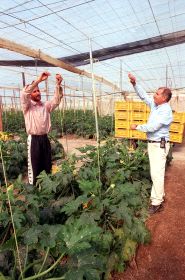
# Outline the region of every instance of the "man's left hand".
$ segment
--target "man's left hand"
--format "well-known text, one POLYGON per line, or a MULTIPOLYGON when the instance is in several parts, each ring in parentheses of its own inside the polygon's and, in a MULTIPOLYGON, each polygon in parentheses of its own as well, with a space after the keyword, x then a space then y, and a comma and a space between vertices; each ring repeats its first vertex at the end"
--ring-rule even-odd
POLYGON ((63 80, 62 76, 60 74, 56 74, 56 84, 60 86, 63 80))
POLYGON ((136 130, 137 126, 136 124, 131 124, 130 127, 131 130, 136 130))

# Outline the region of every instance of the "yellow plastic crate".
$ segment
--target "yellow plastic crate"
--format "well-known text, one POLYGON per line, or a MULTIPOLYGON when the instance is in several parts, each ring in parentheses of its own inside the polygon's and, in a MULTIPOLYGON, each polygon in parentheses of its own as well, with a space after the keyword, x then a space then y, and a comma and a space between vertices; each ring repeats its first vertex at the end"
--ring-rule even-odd
POLYGON ((132 121, 137 120, 141 120, 145 121, 146 119, 146 112, 137 112, 131 111, 130 116, 130 120, 132 121))
POLYGON ((146 134, 146 133, 136 130, 131 130, 130 133, 130 138, 134 139, 138 139, 145 140, 147 139, 146 134))
POLYGON ((115 128, 122 128, 129 129, 130 127, 130 123, 128 121, 124 120, 119 120, 115 119, 115 128))
POLYGON ((170 141, 173 142, 178 143, 182 143, 183 139, 183 134, 176 133, 172 132, 170 132, 170 141))
POLYGON ((173 122, 181 123, 185 123, 185 113, 181 112, 183 113, 178 112, 180 113, 177 112, 174 112, 173 115, 173 122))
POLYGON ((115 102, 115 110, 119 110, 128 111, 130 106, 130 102, 122 101, 119 101, 115 102))
POLYGON ((128 120, 129 118, 129 111, 115 111, 115 119, 117 119, 128 120))
POLYGON ((146 122, 146 120, 133 120, 135 121, 130 121, 130 125, 133 124, 140 125, 141 124, 145 124, 146 122))
POLYGON ((179 123, 175 123, 173 122, 170 126, 170 131, 173 132, 177 132, 181 134, 183 134, 184 128, 184 124, 179 123))
POLYGON ((148 120, 150 113, 151 112, 146 112, 146 120, 148 120))
POLYGON ((150 113, 151 110, 149 106, 147 104, 146 106, 146 112, 150 113))
POLYGON ((130 131, 126 129, 117 128, 116 130, 115 128, 115 137, 117 137, 120 138, 118 137, 123 138, 129 138, 130 136, 130 131))
POLYGON ((146 104, 142 102, 130 102, 130 109, 131 111, 135 111, 146 112, 146 104))

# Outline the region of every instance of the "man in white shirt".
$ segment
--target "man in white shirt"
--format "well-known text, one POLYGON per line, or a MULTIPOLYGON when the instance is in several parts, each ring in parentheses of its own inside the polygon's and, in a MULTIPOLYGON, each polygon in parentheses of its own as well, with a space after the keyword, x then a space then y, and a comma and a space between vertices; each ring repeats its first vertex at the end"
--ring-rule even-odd
POLYGON ((162 210, 165 193, 164 190, 164 181, 166 160, 169 150, 170 146, 169 139, 169 128, 173 118, 172 114, 172 110, 168 102, 171 98, 172 94, 170 88, 162 87, 158 89, 151 99, 147 94, 141 87, 136 84, 136 79, 133 75, 129 74, 128 76, 130 81, 139 97, 149 106, 151 110, 147 123, 141 125, 131 124, 131 129, 146 132, 148 141, 148 151, 150 166, 150 170, 151 178, 153 183, 151 193, 151 205, 149 209, 149 213, 153 214, 161 210, 162 210))

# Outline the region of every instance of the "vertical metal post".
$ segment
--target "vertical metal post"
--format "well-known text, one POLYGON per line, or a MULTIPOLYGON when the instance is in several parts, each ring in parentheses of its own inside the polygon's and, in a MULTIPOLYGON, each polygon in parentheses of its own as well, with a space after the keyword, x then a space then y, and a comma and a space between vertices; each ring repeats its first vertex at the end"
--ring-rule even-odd
POLYGON ((22 84, 24 88, 26 84, 25 77, 25 73, 23 72, 21 72, 22 76, 22 84))
POLYGON ((46 101, 48 101, 48 80, 46 78, 45 83, 46 98, 46 101))
POLYGON ((91 72, 92 84, 93 100, 94 107, 95 119, 96 129, 97 139, 97 143, 99 143, 99 135, 98 120, 97 108, 96 93, 95 89, 94 74, 93 64, 92 49, 91 39, 89 38, 90 55, 90 60, 91 72))
POLYGON ((166 88, 168 85, 168 65, 166 65, 166 88))
POLYGON ((85 104, 85 100, 84 89, 83 80, 83 76, 81 76, 81 87, 83 99, 83 110, 84 114, 86 111, 85 104))
POLYGON ((3 109, 2 102, 2 97, 0 97, 0 131, 3 131, 3 127, 2 116, 2 107, 3 109))
POLYGON ((74 105, 73 110, 75 115, 76 111, 76 101, 75 103, 76 99, 75 101, 76 95, 76 90, 74 93, 74 105))
POLYGON ((122 81, 123 83, 122 78, 123 73, 122 68, 122 61, 120 58, 120 90, 122 93, 122 81))
POLYGON ((92 52, 92 47, 91 40, 89 37, 89 44, 90 52, 89 50, 90 56, 91 73, 92 85, 93 98, 94 108, 95 119, 96 131, 96 136, 97 146, 96 144, 97 152, 98 169, 99 171, 99 183, 101 183, 101 179, 100 172, 101 174, 100 167, 100 143, 99 134, 98 119, 97 108, 96 95, 94 79, 93 61, 92 52))
POLYGON ((104 105, 102 105, 102 84, 100 81, 99 86, 99 115, 102 116, 102 112, 104 115, 104 105))

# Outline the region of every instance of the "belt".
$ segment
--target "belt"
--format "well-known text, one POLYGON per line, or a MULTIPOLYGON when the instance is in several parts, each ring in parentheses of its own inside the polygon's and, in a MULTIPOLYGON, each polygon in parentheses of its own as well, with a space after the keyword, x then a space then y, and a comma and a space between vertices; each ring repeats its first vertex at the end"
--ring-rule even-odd
POLYGON ((35 135, 37 134, 31 134, 32 137, 46 137, 47 135, 47 134, 35 135))
MULTIPOLYGON (((147 140, 148 143, 160 143, 162 141, 159 141, 147 140)), ((169 143, 171 141, 165 141, 165 143, 169 143)))

